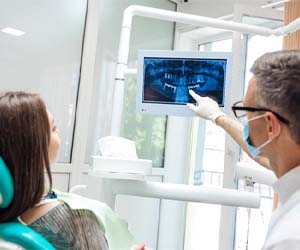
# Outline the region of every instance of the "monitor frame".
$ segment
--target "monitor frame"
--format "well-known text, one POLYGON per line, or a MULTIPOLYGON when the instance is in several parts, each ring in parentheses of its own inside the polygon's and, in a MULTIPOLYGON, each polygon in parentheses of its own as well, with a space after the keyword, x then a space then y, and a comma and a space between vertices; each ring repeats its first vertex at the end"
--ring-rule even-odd
POLYGON ((139 50, 138 55, 137 85, 136 100, 136 111, 147 114, 162 115, 187 116, 196 116, 196 114, 189 109, 185 104, 180 104, 176 103, 172 104, 168 103, 144 102, 144 60, 146 58, 162 58, 170 59, 174 58, 191 59, 219 59, 227 61, 226 65, 225 78, 223 97, 223 102, 224 106, 220 106, 221 110, 226 111, 228 108, 229 101, 228 92, 229 94, 232 78, 232 69, 233 57, 232 52, 210 52, 188 51, 161 50, 139 50))

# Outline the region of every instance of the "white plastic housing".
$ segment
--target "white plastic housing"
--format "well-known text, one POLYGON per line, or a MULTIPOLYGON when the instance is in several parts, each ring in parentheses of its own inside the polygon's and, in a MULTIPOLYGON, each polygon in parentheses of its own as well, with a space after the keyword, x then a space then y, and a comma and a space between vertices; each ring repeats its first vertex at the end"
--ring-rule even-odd
POLYGON ((145 176, 151 174, 152 166, 152 160, 136 159, 135 160, 114 158, 101 156, 92 156, 93 162, 92 166, 94 172, 120 173, 132 174, 136 174, 145 176))

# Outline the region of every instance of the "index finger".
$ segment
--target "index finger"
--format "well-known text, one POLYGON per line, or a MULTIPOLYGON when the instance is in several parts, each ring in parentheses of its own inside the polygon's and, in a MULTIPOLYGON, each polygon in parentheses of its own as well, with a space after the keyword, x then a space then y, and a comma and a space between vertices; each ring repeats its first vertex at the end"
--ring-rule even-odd
POLYGON ((199 95, 196 94, 193 90, 189 90, 189 94, 193 97, 194 100, 198 101, 199 99, 199 95))

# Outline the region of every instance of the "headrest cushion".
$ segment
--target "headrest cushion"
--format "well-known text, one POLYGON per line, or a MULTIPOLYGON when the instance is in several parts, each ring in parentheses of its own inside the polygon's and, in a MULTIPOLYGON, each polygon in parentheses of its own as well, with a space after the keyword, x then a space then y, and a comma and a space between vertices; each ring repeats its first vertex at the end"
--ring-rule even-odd
POLYGON ((3 160, 1 156, 0 157, 0 208, 5 208, 9 206, 13 199, 14 193, 14 188, 13 179, 7 166, 3 160))

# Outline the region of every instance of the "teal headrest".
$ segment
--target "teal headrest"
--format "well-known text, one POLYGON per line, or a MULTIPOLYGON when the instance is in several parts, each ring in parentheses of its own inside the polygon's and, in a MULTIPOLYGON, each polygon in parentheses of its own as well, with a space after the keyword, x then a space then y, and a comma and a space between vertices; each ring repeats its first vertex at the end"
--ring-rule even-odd
POLYGON ((3 160, 1 156, 0 157, 0 208, 5 208, 9 206, 13 199, 14 193, 14 188, 13 179, 7 166, 3 160))
POLYGON ((0 226, 0 238, 5 240, 6 241, 14 243, 28 250, 55 250, 55 248, 43 237, 29 227, 19 223, 15 222, 11 222, 7 223, 1 223, 0 226))

